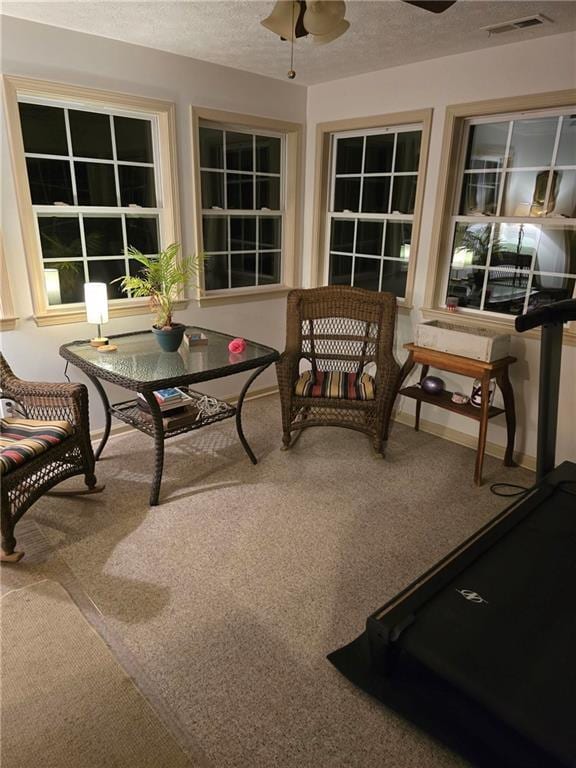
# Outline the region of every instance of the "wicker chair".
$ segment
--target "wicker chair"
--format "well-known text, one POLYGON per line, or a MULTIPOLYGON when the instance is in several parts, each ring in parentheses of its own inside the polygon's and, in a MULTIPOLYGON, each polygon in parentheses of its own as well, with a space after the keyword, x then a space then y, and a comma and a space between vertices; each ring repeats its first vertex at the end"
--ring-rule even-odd
POLYGON ((333 426, 350 428, 366 433, 371 437, 375 451, 383 455, 392 408, 399 384, 400 368, 393 355, 393 348, 396 314, 396 300, 394 294, 347 287, 329 287, 291 291, 288 296, 286 349, 276 364, 282 408, 283 442, 286 449, 291 445, 292 433, 313 426, 333 426), (311 371, 300 372, 300 360, 308 360, 311 371), (376 369, 372 378, 364 369, 372 362, 376 369))
POLYGON ((1 398, 14 402, 23 417, 2 419, 2 449, 0 453, 2 476, 0 496, 1 512, 2 561, 17 562, 25 553, 15 551, 14 526, 30 506, 48 490, 65 479, 78 475, 84 475, 87 489, 78 491, 59 491, 58 495, 100 492, 104 486, 98 486, 94 472, 95 461, 90 440, 88 413, 88 392, 84 384, 47 383, 23 381, 16 376, 0 353, 1 398))

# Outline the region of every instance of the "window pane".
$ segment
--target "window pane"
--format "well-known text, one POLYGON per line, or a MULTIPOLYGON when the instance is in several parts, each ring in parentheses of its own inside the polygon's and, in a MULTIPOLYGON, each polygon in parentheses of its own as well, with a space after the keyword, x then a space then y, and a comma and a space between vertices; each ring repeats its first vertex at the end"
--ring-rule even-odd
POLYGON ((410 176, 395 176, 393 181, 392 204, 392 212, 412 214, 414 210, 418 176, 410 176))
POLYGON ((114 123, 116 145, 117 159, 121 161, 131 161, 138 162, 153 163, 153 151, 151 121, 149 120, 114 116, 114 123))
POLYGON ((564 115, 556 161, 556 165, 576 165, 576 114, 568 116, 564 115))
POLYGON ((396 296, 401 298, 405 297, 408 266, 406 262, 384 260, 382 263, 383 267, 382 282, 381 290, 393 293, 396 296))
POLYGON ((124 260, 97 260, 88 262, 89 280, 93 282, 103 282, 107 284, 108 299, 116 299, 125 298, 128 296, 122 290, 119 282, 112 283, 113 280, 126 275, 126 268, 124 260))
POLYGON ((256 209, 280 210, 280 178, 276 177, 256 177, 256 209))
POLYGON ((74 162, 78 200, 78 205, 116 206, 117 202, 114 169, 112 165, 94 163, 74 162))
POLYGON ((370 135, 366 137, 366 151, 364 173, 382 172, 391 172, 392 168, 394 145, 394 134, 383 134, 381 135, 370 135))
POLYGON ((278 217, 259 217, 259 250, 279 250, 281 247, 281 219, 278 217))
POLYGON ((564 171, 553 171, 553 180, 548 209, 548 212, 557 215, 565 216, 569 218, 576 218, 576 171, 562 170, 564 171))
POLYGON ((467 266, 453 265, 450 271, 449 282, 447 292, 447 296, 457 297, 459 306, 464 307, 479 309, 481 305, 482 292, 485 274, 485 270, 467 266))
POLYGON ((501 122, 470 126, 466 164, 466 169, 481 169, 488 170, 502 168, 504 165, 509 127, 509 122, 501 122))
POLYGON ((496 269, 490 268, 485 297, 484 309, 489 311, 513 315, 523 314, 524 304, 529 282, 529 274, 527 270, 496 269))
POLYGON ((244 251, 255 250, 256 246, 256 219, 253 217, 230 217, 230 244, 231 250, 242 250, 244 251))
POLYGON ((551 164, 558 123, 558 116, 549 118, 542 118, 519 120, 514 121, 509 156, 509 167, 530 167, 547 166, 551 164))
POLYGON ((389 208, 390 177, 369 177, 364 179, 362 212, 388 212, 389 208))
POLYGON ((335 182, 334 207, 334 211, 359 211, 360 178, 337 178, 335 182))
POLYGON ((576 275, 576 230, 566 230, 549 228, 541 231, 534 269, 540 272, 555 272, 576 275))
POLYGON ((83 157, 113 159, 112 149, 110 119, 109 115, 81 111, 69 110, 69 116, 73 154, 78 157, 83 157))
POLYGON ((379 291, 380 273, 380 268, 381 260, 360 257, 356 257, 355 261, 354 278, 353 286, 375 291, 379 291))
POLYGON ((120 255, 124 253, 124 249, 122 231, 122 223, 120 218, 98 217, 85 217, 83 219, 87 256, 99 256, 120 255))
POLYGON ((356 254, 367 254, 380 256, 382 245, 383 223, 376 221, 359 221, 357 227, 356 254))
POLYGON ((156 217, 138 217, 126 216, 126 231, 128 247, 132 246, 145 255, 152 255, 157 254, 159 250, 158 227, 158 222, 156 217))
POLYGON ((492 173, 476 173, 474 174, 465 174, 464 179, 460 209, 460 215, 496 215, 496 210, 498 202, 498 198, 499 186, 501 182, 501 175, 492 173))
POLYGON ((281 256, 280 252, 272 252, 270 253, 261 253, 259 256, 259 284, 275 284, 280 283, 280 268, 281 256))
POLYGON ((204 209, 219 208, 224 208, 224 174, 211 172, 201 171, 202 200, 202 206, 204 209))
POLYGON ((352 137, 348 138, 340 138, 336 140, 336 174, 361 173, 362 167, 363 137, 352 137))
POLYGON ((215 290, 228 289, 228 255, 211 255, 204 261, 204 268, 205 290, 215 290))
POLYGON ((352 273, 352 257, 331 253, 330 255, 329 278, 329 284, 336 285, 351 285, 352 273))
POLYGON ((127 206, 134 204, 144 207, 156 207, 156 197, 154 179, 154 169, 140 166, 118 166, 121 201, 122 206, 127 206))
MULTIPOLYGON (((135 259, 129 259, 129 274, 132 276, 137 276, 144 277, 144 265, 143 265, 135 259)), ((124 293, 124 297, 128 296, 124 293)))
POLYGON ((281 142, 280 138, 270 137, 256 136, 256 169, 258 172, 271 173, 280 173, 281 153, 281 142))
POLYGON ((490 267, 511 267, 526 270, 530 270, 539 238, 539 228, 533 225, 525 224, 501 224, 495 226, 494 239, 490 261, 490 267))
POLYGON ((27 158, 26 161, 32 201, 33 204, 54 204, 58 202, 73 204, 73 199, 70 166, 68 161, 42 159, 34 158, 27 158))
POLYGON ((49 305, 63 304, 80 302, 84 302, 84 270, 82 262, 71 262, 60 262, 46 263, 44 270, 45 282, 48 301, 49 305))
POLYGON ((331 235, 330 250, 337 251, 342 251, 352 253, 354 249, 354 234, 355 224, 353 220, 333 219, 331 226, 331 235))
POLYGON ((222 252, 228 250, 227 239, 227 217, 204 216, 203 219, 203 244, 205 252, 222 252))
POLYGON ((253 135, 226 131, 226 161, 228 170, 232 170, 253 171, 253 135))
POLYGON ((200 127, 199 131, 200 143, 200 166, 206 168, 214 168, 223 169, 223 131, 204 127, 200 127))
POLYGON ((227 193, 227 205, 228 209, 242 209, 246 210, 253 209, 253 177, 250 175, 244 175, 232 173, 226 173, 227 193))
POLYGON ((251 286, 256 285, 256 253, 248 254, 231 254, 231 288, 251 286))
POLYGON ((67 259, 77 257, 82 257, 82 250, 80 234, 79 221, 77 217, 48 217, 40 216, 38 220, 40 235, 41 247, 43 258, 58 259, 67 259))
POLYGON ((542 305, 554 302, 573 298, 576 282, 574 278, 535 274, 533 278, 531 291, 529 301, 529 308, 532 309, 542 305))
POLYGON ((502 216, 539 216, 544 214, 546 192, 549 176, 549 171, 516 171, 507 173, 502 208, 502 216))
POLYGON ((64 110, 60 108, 33 104, 19 103, 19 111, 25 152, 43 154, 68 155, 68 150, 65 125, 64 110))
POLYGON ((457 268, 461 268, 486 264, 492 228, 492 225, 458 223, 456 226, 453 249, 452 261, 452 265, 457 268))
POLYGON ((405 222, 392 222, 388 221, 386 228, 386 235, 384 251, 384 255, 389 258, 398 258, 405 261, 409 260, 412 231, 412 224, 405 222))
POLYGON ((395 172, 403 172, 418 171, 420 157, 421 131, 414 131, 410 132, 401 132, 397 134, 397 143, 395 165, 395 172))

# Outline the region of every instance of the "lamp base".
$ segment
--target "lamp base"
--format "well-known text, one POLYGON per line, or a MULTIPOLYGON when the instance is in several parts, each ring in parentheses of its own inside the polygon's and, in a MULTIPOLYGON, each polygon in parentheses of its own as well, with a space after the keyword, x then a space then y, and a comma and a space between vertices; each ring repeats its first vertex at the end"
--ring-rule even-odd
POLYGON ((107 345, 109 343, 109 339, 106 337, 95 337, 90 340, 90 345, 97 348, 103 346, 107 345))

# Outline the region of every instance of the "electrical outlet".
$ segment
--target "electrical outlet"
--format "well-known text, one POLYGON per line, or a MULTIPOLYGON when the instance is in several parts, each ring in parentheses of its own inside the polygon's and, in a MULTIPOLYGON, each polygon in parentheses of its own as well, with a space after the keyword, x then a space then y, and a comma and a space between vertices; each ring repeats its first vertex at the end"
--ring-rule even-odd
POLYGON ((7 418, 14 417, 15 414, 14 409, 14 402, 7 400, 2 400, 2 415, 7 418))

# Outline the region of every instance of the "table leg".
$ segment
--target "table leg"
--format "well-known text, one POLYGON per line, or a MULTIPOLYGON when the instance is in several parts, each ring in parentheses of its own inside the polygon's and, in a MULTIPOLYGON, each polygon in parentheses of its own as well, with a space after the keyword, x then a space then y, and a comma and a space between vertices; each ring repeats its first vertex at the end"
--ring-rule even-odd
POLYGON ((244 434, 242 426, 241 417, 243 403, 248 390, 254 381, 263 371, 269 367, 270 363, 268 363, 255 371, 249 378, 244 385, 242 389, 236 405, 236 426, 239 439, 250 459, 253 464, 257 464, 257 460, 244 434))
POLYGON ((104 432, 94 455, 96 461, 99 460, 101 454, 109 438, 111 427, 110 403, 107 395, 99 379, 87 373, 86 374, 88 378, 94 386, 98 393, 104 406, 105 420, 104 432))
POLYGON ((515 466, 514 457, 515 432, 516 426, 515 405, 513 389, 509 379, 508 368, 504 367, 499 373, 496 378, 497 383, 502 392, 505 410, 507 433, 507 442, 504 460, 504 466, 515 466))
MULTIPOLYGON (((415 426, 414 424, 415 431, 419 431, 420 420, 421 406, 421 401, 417 399, 416 403, 415 426)), ((427 364, 423 364, 421 369, 421 373, 419 381, 421 383, 423 379, 427 376, 430 366, 427 364)))
POLYGON ((487 433, 489 408, 490 375, 484 375, 481 380, 481 414, 479 434, 474 479, 475 484, 479 486, 482 484, 482 471, 485 448, 487 433))
POLYGON ((154 429, 155 461, 154 475, 151 488, 149 502, 151 507, 158 505, 163 471, 164 455, 164 430, 161 411, 155 398, 152 392, 143 393, 149 407, 154 429))

